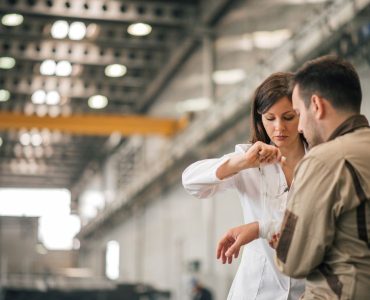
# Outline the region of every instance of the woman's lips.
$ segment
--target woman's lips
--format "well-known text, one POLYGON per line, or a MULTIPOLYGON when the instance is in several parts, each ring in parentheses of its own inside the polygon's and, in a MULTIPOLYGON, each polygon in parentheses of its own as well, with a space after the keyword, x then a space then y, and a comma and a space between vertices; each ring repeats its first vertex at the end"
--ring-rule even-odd
POLYGON ((281 141, 285 140, 288 136, 275 136, 275 139, 279 141, 281 141))

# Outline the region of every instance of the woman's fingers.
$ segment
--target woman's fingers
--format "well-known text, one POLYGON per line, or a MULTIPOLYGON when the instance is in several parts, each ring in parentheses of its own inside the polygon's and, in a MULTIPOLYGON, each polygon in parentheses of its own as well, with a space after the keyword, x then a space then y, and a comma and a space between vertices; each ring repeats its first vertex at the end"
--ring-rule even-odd
MULTIPOLYGON (((237 253, 239 253, 240 246, 238 242, 236 240, 229 248, 226 252, 225 254, 226 256, 227 257, 232 259, 233 255, 235 255, 237 253)), ((235 257, 236 258, 238 256, 235 256, 235 257)))
POLYGON ((268 164, 278 162, 282 159, 282 156, 280 151, 277 147, 268 145, 265 145, 269 147, 268 148, 264 148, 258 152, 258 155, 260 164, 268 164))
POLYGON ((220 241, 218 244, 217 251, 217 259, 221 259, 222 263, 226 263, 227 260, 228 262, 228 258, 226 255, 227 250, 228 250, 233 243, 234 243, 235 239, 230 236, 230 234, 226 234, 220 241))

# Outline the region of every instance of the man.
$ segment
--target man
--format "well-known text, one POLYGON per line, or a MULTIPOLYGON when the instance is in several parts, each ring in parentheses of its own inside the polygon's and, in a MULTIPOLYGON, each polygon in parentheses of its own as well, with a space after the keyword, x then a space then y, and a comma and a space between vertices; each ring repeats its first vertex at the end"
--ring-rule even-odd
MULTIPOLYGON (((362 96, 359 77, 351 64, 337 57, 325 56, 306 63, 294 76, 293 93, 293 107, 300 116, 299 130, 305 137, 311 148, 296 168, 294 176, 294 182, 289 193, 289 198, 277 248, 277 265, 282 272, 292 277, 301 278, 306 277, 306 288, 303 300, 318 299, 370 299, 370 130, 368 120, 360 112, 362 96)), ((232 229, 228 233, 220 242, 219 246, 225 244, 225 240, 233 241, 232 245, 222 248, 226 257, 237 256, 240 246, 248 241, 243 225, 232 229)))
POLYGON ((198 280, 194 279, 192 282, 192 299, 195 300, 211 300, 213 299, 212 294, 209 289, 203 286, 198 280))
POLYGON ((304 299, 370 299, 370 245, 369 241, 370 227, 370 130, 368 120, 360 112, 362 94, 358 76, 352 65, 338 57, 326 56, 307 62, 294 76, 293 107, 300 116, 299 131, 303 133, 311 148, 309 152, 303 159, 295 171, 294 182, 292 187, 277 249, 277 264, 282 272, 293 277, 307 277, 304 299))

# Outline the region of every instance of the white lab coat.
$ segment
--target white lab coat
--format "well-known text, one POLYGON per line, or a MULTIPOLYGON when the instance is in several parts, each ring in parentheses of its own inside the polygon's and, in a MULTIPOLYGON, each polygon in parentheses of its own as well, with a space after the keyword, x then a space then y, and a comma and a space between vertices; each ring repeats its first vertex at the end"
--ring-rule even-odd
POLYGON ((299 299, 304 290, 304 280, 296 280, 286 276, 279 272, 274 263, 275 251, 269 246, 268 241, 272 234, 279 230, 285 208, 288 193, 285 176, 279 164, 273 164, 258 168, 246 169, 228 178, 221 180, 216 177, 216 169, 233 155, 246 152, 251 145, 236 145, 234 152, 217 159, 208 159, 196 162, 189 166, 183 173, 183 185, 190 194, 199 198, 206 198, 228 189, 234 189, 238 192, 242 208, 245 223, 258 221, 260 228, 260 238, 244 246, 241 262, 233 282, 227 300, 248 300, 253 299, 266 300, 299 299))

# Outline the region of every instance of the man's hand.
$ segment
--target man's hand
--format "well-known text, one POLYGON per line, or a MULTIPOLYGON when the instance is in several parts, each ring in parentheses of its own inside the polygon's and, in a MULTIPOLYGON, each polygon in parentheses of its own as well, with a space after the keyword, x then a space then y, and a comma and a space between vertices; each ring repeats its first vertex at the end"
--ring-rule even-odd
POLYGON ((218 243, 217 252, 217 259, 221 259, 223 264, 228 263, 232 263, 233 258, 237 258, 240 251, 240 247, 258 238, 259 234, 259 223, 257 222, 247 224, 243 225, 230 229, 218 243))
POLYGON ((276 249, 278 243, 280 238, 280 233, 277 233, 273 235, 271 240, 269 242, 270 247, 273 247, 271 248, 276 249))

